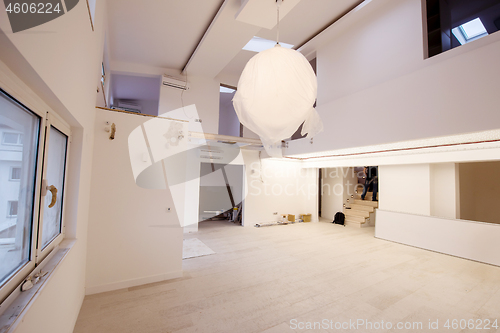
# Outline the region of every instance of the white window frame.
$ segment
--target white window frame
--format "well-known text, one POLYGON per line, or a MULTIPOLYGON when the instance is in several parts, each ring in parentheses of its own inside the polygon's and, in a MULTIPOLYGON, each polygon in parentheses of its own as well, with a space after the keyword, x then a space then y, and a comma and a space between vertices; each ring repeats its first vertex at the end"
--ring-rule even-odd
MULTIPOLYGON (((53 249, 59 245, 64 238, 65 234, 65 208, 66 202, 65 198, 66 194, 67 172, 68 166, 67 168, 70 146, 70 126, 54 113, 47 113, 45 132, 46 131, 44 150, 44 156, 48 156, 48 149, 50 149, 48 144, 50 137, 51 128, 54 127, 62 133, 67 136, 67 141, 64 174, 61 214, 61 232, 53 239, 50 242, 44 249, 43 247, 42 236, 42 232, 38 232, 38 246, 36 256, 36 263, 39 264, 53 249)), ((47 194, 40 197, 40 207, 45 207, 45 201, 51 199, 51 194, 42 188, 42 194, 47 194)), ((42 186, 45 185, 44 179, 46 179, 47 167, 47 159, 44 160, 42 179, 42 186)), ((38 224, 38 230, 43 230, 43 219, 42 208, 40 208, 40 212, 38 224)))
POLYGON ((5 92, 6 97, 12 99, 14 103, 18 104, 20 108, 27 110, 39 117, 39 127, 37 153, 35 172, 35 179, 33 199, 32 223, 30 245, 30 253, 28 257, 28 261, 11 274, 3 285, 0 285, 0 302, 7 298, 11 293, 17 289, 20 285, 36 267, 36 249, 37 243, 38 227, 40 200, 41 178, 42 173, 41 166, 43 162, 43 153, 45 134, 46 116, 46 112, 31 108, 26 107, 19 98, 14 97, 7 92, 5 92))
MULTIPOLYGON (((71 144, 71 135, 70 126, 61 118, 54 113, 40 110, 33 106, 27 107, 19 96, 13 96, 7 91, 3 90, 7 98, 11 98, 13 102, 19 105, 19 107, 28 111, 39 117, 39 126, 38 141, 35 171, 35 180, 33 196, 33 208, 31 222, 31 234, 29 255, 26 263, 20 267, 9 276, 4 284, 0 286, 0 311, 4 306, 3 302, 9 303, 12 297, 8 296, 18 293, 20 286, 38 267, 42 267, 55 251, 65 236, 66 195, 67 177, 69 161, 69 155, 71 144), (43 210, 45 198, 41 196, 43 180, 46 170, 47 159, 44 158, 50 148, 48 145, 51 125, 67 136, 67 143, 65 165, 65 170, 62 200, 61 233, 53 239, 50 242, 46 247, 42 249, 42 233, 38 231, 43 229, 43 210)), ((50 191, 48 197, 50 199, 50 191)))

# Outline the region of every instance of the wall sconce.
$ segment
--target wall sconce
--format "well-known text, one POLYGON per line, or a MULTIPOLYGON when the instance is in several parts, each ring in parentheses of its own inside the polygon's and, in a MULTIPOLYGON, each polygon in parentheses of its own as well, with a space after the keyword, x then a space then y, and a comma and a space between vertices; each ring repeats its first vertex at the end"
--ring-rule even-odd
POLYGON ((105 130, 106 132, 110 132, 109 140, 114 140, 116 131, 116 127, 115 123, 110 124, 109 122, 106 122, 107 127, 106 125, 105 130))

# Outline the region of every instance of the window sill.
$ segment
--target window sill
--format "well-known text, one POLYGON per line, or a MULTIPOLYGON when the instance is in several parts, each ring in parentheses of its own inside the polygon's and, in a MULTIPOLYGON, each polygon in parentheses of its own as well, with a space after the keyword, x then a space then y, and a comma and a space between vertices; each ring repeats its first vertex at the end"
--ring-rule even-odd
POLYGON ((76 239, 68 239, 62 241, 27 277, 31 276, 42 271, 49 273, 41 278, 39 282, 34 285, 31 289, 24 292, 19 291, 21 286, 20 284, 13 293, 0 305, 0 333, 4 333, 13 332, 19 321, 23 317, 26 312, 25 311, 36 299, 44 287, 51 278, 61 262, 63 261, 76 242, 76 239))

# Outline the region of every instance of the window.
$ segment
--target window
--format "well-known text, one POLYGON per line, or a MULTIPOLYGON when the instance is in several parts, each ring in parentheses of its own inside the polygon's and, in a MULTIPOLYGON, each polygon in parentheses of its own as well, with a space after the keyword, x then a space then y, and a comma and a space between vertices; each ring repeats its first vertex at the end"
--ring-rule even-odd
POLYGON ((427 45, 428 57, 430 57, 471 42, 494 33, 500 29, 500 0, 476 0, 472 1, 460 0, 425 0, 425 16, 427 27, 427 45))
POLYGON ((457 39, 460 43, 462 45, 477 39, 487 36, 488 34, 482 22, 479 18, 473 20, 459 26, 453 29, 452 30, 453 34, 457 39))
POLYGON ((487 35, 487 32, 484 26, 479 18, 477 18, 460 26, 460 29, 468 40, 478 37, 482 35, 487 35))
MULTIPOLYGON (((7 210, 0 214, 0 230, 5 231, 0 234, 0 242, 6 244, 0 247, 0 285, 0 302, 6 296, 4 288, 10 290, 15 282, 20 283, 23 279, 34 267, 34 252, 31 234, 36 221, 34 216, 35 198, 35 178, 38 159, 38 153, 41 117, 22 107, 0 91, 0 127, 10 129, 3 133, 2 144, 19 145, 21 141, 21 136, 24 136, 25 144, 16 150, 14 154, 0 155, 0 165, 11 164, 13 158, 26 172, 26 176, 19 179, 16 183, 0 181, 0 197, 7 199, 0 207, 7 210)), ((4 167, 2 172, 11 172, 10 168, 4 167)), ((0 179, 9 179, 8 175, 0 175, 0 179)))
POLYGON ((2 143, 5 145, 22 145, 22 135, 18 133, 14 133, 4 132, 3 135, 2 143))
POLYGON ((45 196, 41 241, 42 247, 44 250, 48 244, 62 232, 62 210, 64 183, 64 179, 66 160, 67 140, 67 136, 51 125, 50 130, 50 135, 48 139, 49 145, 49 149, 46 154, 47 158, 46 172, 44 172, 44 177, 49 187, 53 185, 58 191, 45 196), (51 207, 53 195, 56 195, 56 204, 51 207))
POLYGON ((13 217, 17 217, 18 213, 18 201, 9 201, 8 204, 8 214, 7 216, 11 218, 13 217))
POLYGON ((220 93, 226 93, 231 94, 235 93, 236 90, 235 89, 223 86, 220 86, 220 93))
POLYGON ((243 137, 243 126, 240 122, 233 105, 232 100, 236 92, 236 87, 233 87, 221 84, 220 86, 219 101, 219 127, 218 134, 225 135, 240 137, 243 137))
POLYGON ((8 148, 9 154, 0 154, 0 199, 5 200, 0 206, 0 303, 9 295, 62 240, 64 236, 64 189, 69 129, 68 125, 52 113, 35 112, 27 108, 0 89, 0 128, 3 129, 2 143, 19 146, 13 149, 8 148))
POLYGON ((96 1, 98 0, 87 0, 87 6, 89 14, 92 30, 93 32, 94 30, 94 21, 95 17, 96 1))
POLYGON ((10 175, 9 180, 14 181, 19 181, 21 178, 21 168, 19 167, 11 167, 10 171, 10 175))
POLYGON ((101 72, 101 83, 104 87, 105 78, 105 74, 104 63, 102 63, 101 72))

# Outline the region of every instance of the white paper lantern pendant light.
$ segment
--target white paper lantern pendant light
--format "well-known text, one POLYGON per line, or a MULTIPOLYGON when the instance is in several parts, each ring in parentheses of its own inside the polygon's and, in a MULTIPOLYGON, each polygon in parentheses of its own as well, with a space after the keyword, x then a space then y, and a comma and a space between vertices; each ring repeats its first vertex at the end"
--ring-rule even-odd
POLYGON ((279 7, 282 0, 277 0, 278 16, 278 37, 275 47, 261 52, 252 57, 246 65, 238 82, 238 88, 233 100, 233 105, 241 123, 249 129, 259 135, 268 153, 273 156, 277 155, 276 150, 271 148, 283 140, 291 137, 304 122, 301 134, 310 138, 323 130, 323 124, 317 112, 313 106, 317 96, 317 81, 316 76, 309 62, 300 52, 282 47, 279 43, 279 7))

